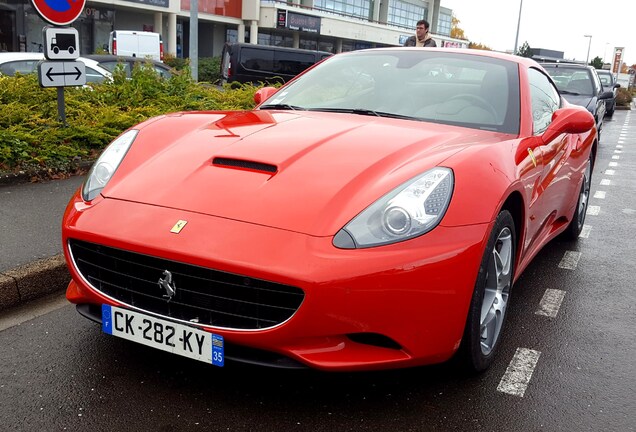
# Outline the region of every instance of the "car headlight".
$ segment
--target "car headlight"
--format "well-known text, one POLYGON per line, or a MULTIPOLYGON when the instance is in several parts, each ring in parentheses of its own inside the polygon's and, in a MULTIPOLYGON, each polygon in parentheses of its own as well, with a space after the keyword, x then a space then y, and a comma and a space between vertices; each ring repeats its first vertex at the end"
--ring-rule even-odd
POLYGON ((336 234, 333 243, 336 247, 346 249, 365 248, 394 243, 419 236, 431 230, 437 226, 443 217, 449 205, 453 190, 454 178, 451 168, 437 167, 418 176, 401 185, 375 202, 358 215, 336 234))
POLYGON ((93 165, 88 174, 82 189, 82 196, 85 201, 91 201, 97 196, 106 185, 111 178, 123 159, 138 133, 138 130, 128 130, 113 141, 104 151, 93 165))

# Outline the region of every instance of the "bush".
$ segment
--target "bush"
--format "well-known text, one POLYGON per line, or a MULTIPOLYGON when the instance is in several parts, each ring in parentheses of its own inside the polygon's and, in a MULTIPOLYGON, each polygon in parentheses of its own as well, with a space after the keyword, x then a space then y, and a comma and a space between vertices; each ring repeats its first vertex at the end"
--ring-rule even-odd
POLYGON ((65 88, 66 127, 58 121, 56 89, 39 87, 36 74, 12 77, 0 76, 0 172, 43 172, 51 174, 70 172, 75 169, 79 161, 94 159, 109 142, 126 129, 151 117, 170 112, 194 110, 237 110, 254 108, 253 95, 260 86, 244 85, 236 89, 201 85, 191 80, 188 66, 168 79, 161 79, 150 67, 139 65, 132 72, 132 79, 126 79, 124 70, 115 70, 113 83, 93 84, 89 87, 65 88))
MULTIPOLYGON (((221 56, 216 57, 203 57, 199 58, 198 71, 198 81, 216 84, 221 80, 220 68, 221 60, 221 56)), ((164 63, 176 70, 183 70, 190 65, 190 60, 176 57, 167 53, 164 57, 164 63)))
POLYGON ((618 88, 616 99, 616 105, 619 106, 628 106, 630 105, 632 101, 632 97, 631 93, 628 89, 621 87, 622 88, 618 88))

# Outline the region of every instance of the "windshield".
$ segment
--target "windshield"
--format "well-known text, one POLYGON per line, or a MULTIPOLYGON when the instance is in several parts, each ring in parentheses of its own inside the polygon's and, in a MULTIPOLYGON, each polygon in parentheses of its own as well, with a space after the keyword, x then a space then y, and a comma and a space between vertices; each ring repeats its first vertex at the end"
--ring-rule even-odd
POLYGON ((600 80, 604 88, 611 87, 613 84, 612 76, 611 73, 607 73, 598 71, 598 75, 600 80))
POLYGON ((557 67, 545 67, 546 71, 550 74, 556 84, 559 91, 564 94, 591 96, 594 94, 592 78, 588 70, 579 68, 557 67))
POLYGON ((519 96, 518 69, 516 63, 467 53, 451 53, 412 49, 376 49, 336 55, 328 59, 271 97, 259 109, 286 109, 340 112, 377 116, 394 117, 417 121, 427 121, 517 134, 519 129, 519 96))

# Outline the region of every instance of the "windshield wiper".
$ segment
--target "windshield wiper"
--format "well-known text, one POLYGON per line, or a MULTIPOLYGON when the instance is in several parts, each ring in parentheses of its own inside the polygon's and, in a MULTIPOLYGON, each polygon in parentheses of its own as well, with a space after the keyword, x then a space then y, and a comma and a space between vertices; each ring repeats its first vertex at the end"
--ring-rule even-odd
POLYGON ((373 110, 369 109, 357 108, 310 108, 309 111, 333 112, 340 113, 348 113, 352 114, 372 116, 392 118, 403 119, 412 119, 415 117, 403 115, 373 110))
POLYGON ((580 93, 564 90, 560 90, 561 95, 562 94, 573 95, 580 95, 580 93))
POLYGON ((270 104, 259 107, 259 109, 263 109, 268 110, 266 109, 287 110, 306 110, 305 108, 298 106, 291 105, 287 104, 270 104))

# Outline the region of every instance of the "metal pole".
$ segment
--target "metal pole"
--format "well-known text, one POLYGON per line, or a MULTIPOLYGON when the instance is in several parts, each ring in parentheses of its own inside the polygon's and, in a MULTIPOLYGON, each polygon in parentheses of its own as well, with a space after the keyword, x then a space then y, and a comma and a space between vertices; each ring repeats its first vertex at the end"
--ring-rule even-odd
POLYGON ((190 21, 189 52, 191 72, 192 78, 195 82, 198 81, 198 0, 191 0, 190 5, 190 21))
POLYGON ((518 43, 520 24, 521 16, 523 0, 520 0, 519 14, 518 18, 518 22, 515 40, 515 44, 513 50, 513 54, 517 54, 518 50, 518 43))
POLYGON ((591 44, 592 35, 585 35, 583 36, 589 38, 588 48, 586 62, 585 64, 588 65, 589 63, 589 56, 591 44))
POLYGON ((64 95, 64 87, 57 87, 57 97, 58 117, 59 121, 65 126, 67 125, 66 122, 65 110, 64 95))

